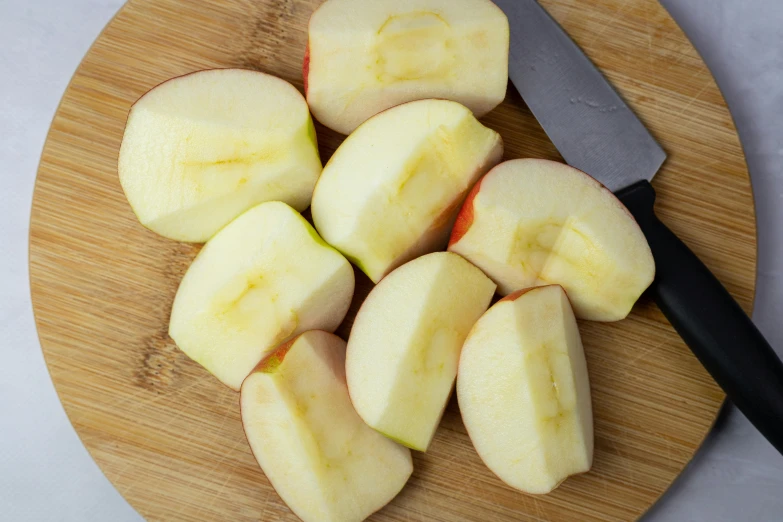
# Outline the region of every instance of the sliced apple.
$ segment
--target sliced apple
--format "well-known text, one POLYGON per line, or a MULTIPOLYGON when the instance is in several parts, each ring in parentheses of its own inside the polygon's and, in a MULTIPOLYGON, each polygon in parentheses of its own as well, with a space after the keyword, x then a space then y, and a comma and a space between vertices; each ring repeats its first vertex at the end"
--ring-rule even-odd
POLYGON ((349 337, 346 369, 349 391, 356 410, 367 424, 389 437, 413 449, 427 451, 452 391, 461 347, 471 327, 487 308, 495 292, 495 285, 480 270, 455 254, 441 252, 426 255, 398 268, 373 289, 359 311, 349 337))
POLYGON ((501 138, 496 132, 481 125, 467 108, 457 103, 441 100, 424 100, 401 105, 373 117, 353 133, 337 150, 323 171, 313 195, 312 212, 316 227, 325 240, 343 253, 377 283, 387 273, 411 259, 444 248, 458 209, 470 188, 480 176, 501 160, 503 150, 501 138))
POLYGON ((166 237, 182 241, 203 242, 244 211, 261 202, 277 200, 285 202, 302 212, 309 205, 313 189, 322 168, 318 152, 315 133, 307 104, 302 96, 293 86, 281 79, 259 72, 235 69, 201 71, 170 80, 151 90, 136 102, 130 112, 121 146, 118 165, 119 179, 133 211, 144 226, 166 237))
POLYGON ((527 287, 560 283, 565 289, 579 318, 600 321, 615 321, 626 317, 642 293, 653 282, 655 267, 650 248, 642 232, 632 216, 612 193, 591 177, 564 164, 545 160, 526 159, 508 161, 494 168, 474 188, 460 211, 450 241, 449 250, 461 255, 479 267, 496 282, 502 295, 527 287))
POLYGON ((478 320, 463 346, 457 380, 457 393, 462 418, 477 452, 489 468, 508 485, 528 493, 541 494, 550 492, 571 475, 586 472, 591 468, 593 449, 593 425, 590 389, 584 352, 575 317, 562 287, 555 285, 520 291, 501 300, 478 320))
POLYGON ((266 202, 246 212, 214 236, 203 248, 183 278, 173 304, 169 332, 180 349, 227 385, 238 391, 243 380, 269 351, 302 332, 314 329, 334 331, 342 321, 350 305, 354 289, 354 273, 347 260, 324 242, 302 216, 286 204, 279 202, 266 202))
POLYGON ((348 395, 345 379, 345 342, 336 336, 322 331, 309 331, 277 349, 248 376, 241 388, 241 416, 246 435, 254 455, 270 482, 293 512, 305 522, 359 522, 381 508, 399 493, 413 471, 412 458, 409 450, 387 439, 367 426, 356 413, 348 395))
POLYGON ((309 26, 309 40, 304 69, 307 100, 316 118, 324 125, 347 135, 370 117, 386 109, 406 102, 429 98, 451 99, 466 105, 480 118, 504 100, 508 79, 509 25, 506 16, 492 1, 484 0, 328 0, 313 13, 309 26))

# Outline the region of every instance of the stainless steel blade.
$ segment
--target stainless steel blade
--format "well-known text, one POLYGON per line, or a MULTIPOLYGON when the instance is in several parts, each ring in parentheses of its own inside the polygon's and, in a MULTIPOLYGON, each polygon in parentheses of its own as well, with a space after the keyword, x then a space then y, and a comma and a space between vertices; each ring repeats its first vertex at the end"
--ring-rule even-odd
POLYGON ((596 178, 611 190, 616 191, 642 179, 651 180, 666 158, 666 153, 597 68, 561 27, 536 0, 493 0, 508 16, 511 32, 509 73, 511 80, 547 134, 568 163, 596 178))

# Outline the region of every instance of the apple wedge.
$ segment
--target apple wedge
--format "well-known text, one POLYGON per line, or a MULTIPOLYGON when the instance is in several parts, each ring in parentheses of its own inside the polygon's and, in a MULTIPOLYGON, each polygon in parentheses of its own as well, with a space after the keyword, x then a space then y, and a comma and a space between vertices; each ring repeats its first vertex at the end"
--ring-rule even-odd
POLYGON ((457 103, 443 100, 424 100, 404 104, 373 117, 356 130, 337 150, 325 168, 316 187, 312 203, 312 214, 316 228, 325 240, 344 254, 376 283, 391 270, 416 257, 444 248, 458 210, 467 193, 479 177, 500 161, 503 151, 502 140, 496 132, 481 125, 467 108, 457 103))
POLYGON ((302 332, 315 329, 333 331, 340 325, 350 305, 354 289, 354 272, 347 260, 324 242, 302 216, 286 204, 279 202, 267 202, 252 208, 223 229, 205 245, 183 278, 173 303, 169 333, 180 349, 231 388, 238 390, 243 380, 273 348, 302 332))
POLYGON ((392 500, 404 486, 413 471, 412 458, 409 450, 387 439, 367 426, 356 413, 348 395, 345 379, 345 342, 336 336, 322 331, 309 331, 281 346, 260 364, 243 382, 240 399, 242 423, 250 446, 260 466, 275 489, 291 510, 305 522, 360 522, 392 500))
POLYGON ((327 0, 315 11, 309 23, 309 38, 304 67, 306 97, 315 117, 326 126, 344 134, 350 133, 370 117, 386 109, 406 102, 430 98, 450 99, 466 105, 480 118, 505 99, 508 79, 509 24, 505 14, 490 0, 327 0))
POLYGON ((197 72, 170 80, 156 87, 140 98, 130 111, 121 146, 118 164, 119 179, 129 203, 141 223, 152 231, 172 239, 193 242, 204 242, 245 210, 265 201, 283 201, 301 212, 308 207, 315 184, 322 169, 312 120, 305 100, 293 86, 281 79, 259 72, 236 69, 221 69, 197 72))
POLYGON ((557 162, 533 159, 508 161, 494 168, 475 186, 459 213, 448 249, 461 255, 480 268, 496 282, 502 295, 527 287, 555 284, 564 286, 578 318, 600 321, 616 321, 626 317, 644 290, 652 283, 655 272, 653 257, 645 237, 633 217, 612 193, 591 177, 571 167, 557 162))
POLYGON ((477 268, 455 254, 440 252, 424 256, 404 265, 393 272, 371 291, 356 317, 349 339, 346 363, 346 372, 350 396, 357 411, 367 424, 390 438, 413 449, 427 451, 453 389, 461 347, 471 327, 487 308, 495 292, 495 284, 477 268))
POLYGON ((457 381, 457 393, 462 418, 477 452, 489 468, 508 485, 527 493, 542 494, 550 492, 570 475, 586 472, 591 468, 593 449, 593 424, 590 389, 584 352, 575 317, 562 286, 553 285, 520 291, 504 298, 483 315, 474 326, 462 348, 457 381))

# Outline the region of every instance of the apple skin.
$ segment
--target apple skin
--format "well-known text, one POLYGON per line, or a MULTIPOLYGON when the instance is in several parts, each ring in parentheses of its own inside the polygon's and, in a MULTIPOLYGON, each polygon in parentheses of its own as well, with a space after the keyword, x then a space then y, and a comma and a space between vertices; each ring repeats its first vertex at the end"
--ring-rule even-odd
POLYGON ((514 301, 527 293, 540 288, 546 288, 549 286, 561 286, 559 285, 546 285, 539 287, 532 287, 519 290, 512 293, 504 297, 497 301, 499 303, 501 302, 514 301))
MULTIPOLYGON (((365 430, 372 432, 371 428, 367 427, 353 410, 348 397, 344 371, 345 343, 334 334, 324 330, 312 330, 302 333, 277 348, 262 361, 258 365, 248 377, 246 382, 256 373, 276 374, 298 340, 306 336, 311 338, 332 339, 342 343, 343 347, 342 353, 338 350, 330 352, 324 357, 330 361, 334 373, 333 377, 345 388, 345 398, 347 405, 356 417, 358 425, 354 435, 365 430)), ((368 517, 384 508, 405 486, 413 471, 413 464, 410 451, 379 436, 379 445, 376 450, 379 456, 389 457, 390 445, 397 449, 393 453, 398 453, 403 456, 403 466, 398 462, 393 474, 395 487, 385 488, 388 495, 384 498, 376 498, 376 503, 364 515, 368 517)), ((262 460, 253 445, 250 434, 244 420, 247 412, 245 402, 240 395, 239 405, 240 416, 243 420, 243 433, 253 456, 260 468, 262 460)), ((287 503, 286 496, 281 495, 281 489, 285 490, 287 485, 283 484, 277 485, 262 467, 262 471, 267 477, 268 483, 283 501, 287 503)), ((308 513, 300 511, 300 505, 287 505, 290 510, 302 520, 313 520, 312 516, 308 517, 308 513)), ((244 382, 241 391, 246 391, 244 382)), ((351 518, 351 522, 358 522, 358 517, 355 521, 351 518)), ((274 475, 279 478, 279 473, 274 475)))
MULTIPOLYGON (((616 196, 597 180, 582 171, 558 162, 541 159, 515 159, 497 165, 476 183, 459 212, 449 242, 448 250, 462 255, 485 271, 498 285, 500 294, 505 295, 522 287, 551 284, 560 284, 565 287, 577 315, 581 319, 608 322, 621 320, 627 316, 636 300, 653 281, 655 272, 654 262, 646 240, 634 217, 616 196), (492 241, 510 241, 510 233, 501 234, 513 225, 525 233, 535 232, 535 214, 514 213, 514 208, 525 208, 529 205, 538 205, 551 211, 564 209, 560 203, 551 203, 556 185, 564 183, 557 179, 578 181, 585 195, 576 200, 575 208, 583 209, 582 200, 598 206, 594 209, 563 211, 565 222, 583 223, 592 228, 591 235, 584 240, 597 241, 598 252, 574 259, 589 262, 601 259, 618 263, 622 270, 594 275, 593 267, 576 268, 573 273, 563 271, 562 266, 552 269, 549 262, 559 263, 560 251, 551 251, 548 260, 537 274, 538 280, 530 280, 531 268, 519 268, 514 257, 526 250, 486 250, 491 244, 482 237, 492 220, 504 215, 509 222, 503 227, 496 228, 498 235, 492 241), (551 193, 539 192, 541 184, 523 188, 542 172, 551 175, 553 186, 545 188, 551 193), (613 226, 625 236, 629 252, 621 252, 609 231, 613 226), (589 273, 600 291, 587 292, 588 277, 589 273), (590 214, 598 211, 607 217, 605 227, 590 214), (481 231, 467 238, 476 224, 481 231), (506 210, 493 210, 493 205, 506 210)), ((527 251, 541 256, 544 250, 534 252, 528 244, 527 251)), ((541 221, 551 216, 540 215, 541 221)), ((523 257, 523 266, 529 261, 523 257)))
POLYGON ((303 78, 305 98, 307 96, 309 81, 310 59, 310 46, 308 42, 305 52, 303 63, 303 78))
MULTIPOLYGON (((474 210, 474 199, 479 194, 482 182, 488 177, 492 175, 494 170, 502 164, 496 166, 484 175, 474 186, 466 198, 464 203, 459 212, 449 241, 449 246, 453 245, 463 238, 473 223, 475 215, 474 210)), ((609 193, 616 200, 618 204, 635 223, 635 218, 615 195, 608 188, 595 178, 575 167, 570 167, 583 174, 603 190, 609 193)), ((524 161, 536 161, 552 163, 558 163, 550 160, 536 159, 527 159, 524 161)))
POLYGON ((459 241, 467 232, 473 223, 475 215, 474 210, 474 200, 480 191, 482 182, 486 176, 480 178, 469 193, 456 217, 455 222, 448 245, 449 247, 459 241))
MULTIPOLYGON (((295 343, 303 334, 299 334, 272 351, 269 355, 264 358, 251 373, 255 372, 274 373, 284 361, 286 355, 295 343)), ((316 330, 321 332, 330 333, 323 330, 316 330)))
MULTIPOLYGON (((526 493, 538 495, 551 493, 570 477, 589 472, 593 462, 594 442, 592 405, 589 381, 583 349, 568 296, 560 285, 548 285, 527 288, 511 293, 494 304, 474 326, 465 343, 460 359, 460 370, 458 374, 457 393, 466 431, 480 457, 505 484, 526 493), (566 439, 566 451, 576 451, 576 459, 573 454, 568 456, 572 467, 554 482, 543 484, 520 475, 512 471, 513 466, 507 467, 503 458, 498 462, 497 455, 490 455, 495 449, 487 446, 487 426, 479 423, 476 417, 477 403, 475 398, 470 398, 470 386, 466 385, 467 374, 472 373, 471 378, 475 379, 478 374, 471 372, 474 366, 498 359, 500 354, 493 348, 487 354, 488 343, 486 325, 482 325, 489 315, 498 312, 497 307, 516 301, 524 296, 554 290, 563 296, 568 310, 564 317, 566 324, 571 323, 565 331, 575 333, 578 348, 572 351, 570 345, 568 351, 570 358, 575 392, 581 400, 577 399, 574 411, 581 421, 576 426, 584 437, 576 445, 574 439, 566 439), (479 344, 473 339, 474 335, 485 341, 479 344), (493 469, 492 465, 499 462, 502 469, 493 469)), ((484 382, 486 388, 474 382, 474 387, 486 390, 509 377, 493 374, 492 380, 484 382)), ((504 410, 509 417, 505 423, 519 424, 518 420, 513 418, 516 412, 511 408, 504 410)), ((500 423, 501 433, 506 433, 509 429, 502 420, 492 416, 495 421, 500 423)), ((531 442, 531 453, 537 451, 545 453, 540 441, 538 447, 531 442)), ((565 458, 561 452, 549 452, 554 460, 565 458)), ((489 396, 502 397, 500 390, 489 391, 489 396)), ((525 424, 541 421, 530 418, 525 424)), ((511 428, 510 433, 522 433, 511 428)), ((487 375, 488 368, 483 368, 483 374, 487 375)), ((561 388, 552 380, 556 390, 561 388)), ((501 329, 488 332, 501 332, 501 329)), ((481 403, 480 409, 487 403, 481 403)), ((565 384, 561 379, 558 384, 565 384)))

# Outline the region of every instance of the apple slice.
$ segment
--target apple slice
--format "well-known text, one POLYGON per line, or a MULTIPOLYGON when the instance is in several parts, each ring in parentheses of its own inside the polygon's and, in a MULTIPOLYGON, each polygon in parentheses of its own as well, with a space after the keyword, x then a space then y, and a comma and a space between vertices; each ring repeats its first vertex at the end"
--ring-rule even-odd
POLYGON ((261 202, 277 200, 285 202, 300 211, 306 209, 322 167, 318 152, 315 133, 307 104, 302 96, 293 86, 281 79, 259 72, 236 69, 223 69, 198 72, 170 80, 156 87, 140 98, 131 109, 122 142, 118 163, 119 179, 131 207, 144 226, 168 238, 184 241, 203 242, 244 211, 261 202))
POLYGON ((531 286, 559 284, 564 287, 579 318, 600 321, 616 321, 626 317, 642 293, 653 282, 655 267, 649 245, 633 217, 612 193, 591 177, 564 164, 545 160, 526 159, 509 161, 494 168, 473 189, 460 212, 451 237, 449 250, 461 255, 479 267, 496 282, 502 295, 531 286))
POLYGON ((389 437, 413 449, 426 451, 433 437, 453 388, 461 347, 471 327, 487 308, 495 292, 495 284, 477 268, 455 254, 441 252, 426 255, 398 268, 373 289, 358 313, 349 338, 346 368, 349 391, 356 410, 367 424, 389 437))
POLYGON ((367 426, 356 413, 348 395, 345 379, 345 342, 337 336, 321 331, 309 331, 280 347, 261 363, 242 384, 240 404, 243 427, 253 453, 270 482, 293 512, 305 522, 360 522, 392 500, 404 486, 413 471, 412 458, 409 450, 385 438, 367 426))
POLYGON ((477 452, 489 468, 510 486, 528 493, 541 494, 550 492, 569 476, 588 471, 591 467, 593 451, 593 425, 590 389, 584 352, 576 321, 566 294, 560 286, 553 285, 519 291, 498 302, 478 320, 463 346, 457 380, 457 392, 462 418, 477 452))
POLYGON ((481 125, 467 108, 457 103, 441 100, 424 100, 401 105, 373 117, 348 137, 335 153, 323 171, 315 190, 312 205, 313 222, 323 238, 349 258, 376 283, 391 270, 416 257, 444 248, 456 214, 465 196, 477 179, 501 160, 503 149, 502 140, 496 132, 481 125))
POLYGON ((340 325, 350 305, 354 289, 354 272, 347 260, 321 239, 305 219, 292 208, 281 202, 266 202, 246 212, 214 236, 203 248, 183 278, 173 304, 169 333, 181 350, 231 388, 238 390, 243 380, 270 350, 301 332, 314 329, 333 331, 340 325))
POLYGON ((490 0, 328 0, 315 11, 310 20, 308 48, 304 66, 305 88, 308 102, 316 118, 324 125, 347 135, 370 117, 386 109, 406 102, 430 98, 450 99, 466 105, 480 118, 505 99, 508 79, 509 25, 505 14, 490 0))

